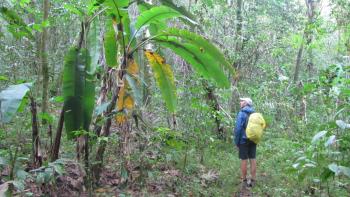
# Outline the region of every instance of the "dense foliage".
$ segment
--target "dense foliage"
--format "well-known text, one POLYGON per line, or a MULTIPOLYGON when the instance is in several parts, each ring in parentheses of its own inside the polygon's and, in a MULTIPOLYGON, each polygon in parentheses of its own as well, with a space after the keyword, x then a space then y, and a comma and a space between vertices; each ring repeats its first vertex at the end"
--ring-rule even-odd
POLYGON ((64 1, 60 0, 3 0, 0 6, 0 196, 85 196, 233 196, 251 193, 258 196, 350 196, 350 2, 346 0, 291 0, 194 0, 179 1, 163 0, 85 0, 64 1), (257 148, 258 177, 256 186, 244 192, 240 184, 240 165, 232 134, 240 97, 252 97, 256 111, 262 113, 268 125, 257 148))

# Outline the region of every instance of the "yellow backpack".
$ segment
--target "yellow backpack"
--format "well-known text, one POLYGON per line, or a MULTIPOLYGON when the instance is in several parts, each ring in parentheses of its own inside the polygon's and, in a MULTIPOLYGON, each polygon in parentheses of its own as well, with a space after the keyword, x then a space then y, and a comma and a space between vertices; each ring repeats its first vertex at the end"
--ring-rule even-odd
POLYGON ((263 131, 266 126, 266 124, 262 114, 258 113, 253 113, 249 116, 248 123, 246 128, 246 132, 247 138, 257 144, 259 143, 262 137, 263 131))

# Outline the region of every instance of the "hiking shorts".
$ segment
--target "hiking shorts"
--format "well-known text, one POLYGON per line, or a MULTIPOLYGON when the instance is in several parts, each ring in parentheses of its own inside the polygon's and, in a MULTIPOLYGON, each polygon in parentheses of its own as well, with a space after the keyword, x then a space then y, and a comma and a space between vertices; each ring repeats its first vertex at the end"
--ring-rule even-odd
POLYGON ((248 141, 244 144, 240 144, 239 147, 239 158, 242 160, 251 159, 255 159, 256 157, 256 144, 253 142, 249 140, 246 140, 248 141))

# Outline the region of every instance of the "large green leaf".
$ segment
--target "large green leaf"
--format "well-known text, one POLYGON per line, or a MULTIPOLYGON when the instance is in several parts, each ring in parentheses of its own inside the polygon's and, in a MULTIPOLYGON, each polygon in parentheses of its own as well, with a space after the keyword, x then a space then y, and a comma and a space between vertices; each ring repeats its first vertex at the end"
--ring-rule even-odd
POLYGON ((178 6, 174 4, 172 0, 160 0, 161 4, 169 7, 177 11, 183 15, 183 16, 187 17, 187 19, 181 18, 183 22, 188 23, 191 25, 198 25, 196 21, 196 19, 194 15, 187 11, 185 7, 181 6, 178 6))
POLYGON ((104 42, 105 56, 106 62, 109 67, 116 67, 118 64, 117 59, 117 55, 118 47, 116 39, 115 31, 113 27, 113 23, 112 19, 110 20, 108 20, 107 25, 106 27, 107 31, 105 34, 104 42))
MULTIPOLYGON (((152 36, 157 34, 161 32, 163 30, 167 28, 167 23, 166 25, 165 21, 154 19, 156 21, 153 23, 149 24, 148 31, 149 29, 150 33, 152 36)), ((155 6, 144 2, 138 1, 138 8, 140 13, 144 12, 153 8, 157 6, 155 6)), ((168 7, 170 7, 169 5, 168 7)))
POLYGON ((135 27, 137 30, 146 25, 153 23, 157 23, 157 22, 165 20, 171 18, 182 16, 179 12, 166 6, 157 6, 159 7, 154 7, 141 13, 138 17, 135 24, 135 27))
POLYGON ((82 103, 84 78, 85 65, 79 65, 80 62, 78 61, 79 55, 79 50, 73 46, 68 52, 65 58, 63 78, 63 91, 65 116, 65 128, 69 138, 74 138, 72 131, 82 129, 83 111, 82 103))
POLYGON ((164 58, 162 57, 158 54, 153 52, 147 51, 145 53, 147 58, 149 61, 153 71, 157 84, 161 91, 164 100, 169 111, 174 112, 175 112, 176 108, 176 91, 173 72, 170 65, 166 64, 164 58))
POLYGON ((87 131, 89 130, 89 127, 91 120, 94 108, 95 100, 95 86, 94 73, 89 72, 92 68, 91 63, 91 59, 89 53, 87 49, 82 49, 81 52, 81 58, 85 58, 84 63, 85 61, 86 68, 85 75, 85 79, 83 97, 83 118, 84 116, 83 125, 83 129, 87 131))
POLYGON ((88 130, 94 105, 94 82, 93 75, 89 72, 91 59, 87 49, 80 49, 73 47, 68 52, 65 58, 63 81, 63 91, 65 116, 65 127, 69 138, 73 138, 74 136, 72 132, 81 129, 88 130))
POLYGON ((89 50, 91 53, 91 66, 89 70, 88 69, 88 73, 93 74, 95 73, 98 65, 99 56, 100 56, 101 45, 99 40, 100 36, 100 25, 98 20, 94 20, 91 24, 88 36, 88 42, 89 50))
POLYGON ((20 106, 23 99, 32 86, 32 83, 22 83, 24 84, 12 85, 10 86, 4 90, 3 89, 0 93, 0 122, 1 122, 5 123, 10 122, 20 106))
POLYGON ((103 2, 104 5, 111 10, 116 10, 116 8, 121 9, 128 6, 129 4, 129 0, 104 0, 100 2, 103 2))
POLYGON ((195 54, 188 49, 180 43, 173 39, 174 40, 166 39, 168 40, 157 39, 156 41, 162 46, 170 49, 185 60, 194 67, 196 71, 204 77, 208 79, 210 78, 210 74, 208 68, 207 70, 205 62, 198 58, 198 55, 195 54))
POLYGON ((160 34, 162 35, 180 38, 181 39, 185 41, 195 45, 199 48, 204 51, 214 59, 218 61, 218 62, 232 73, 234 73, 233 67, 230 64, 218 48, 206 39, 205 39, 201 36, 187 30, 182 30, 174 28, 171 28, 167 30, 160 34))
POLYGON ((213 58, 205 51, 200 48, 199 47, 189 43, 181 43, 173 38, 159 38, 155 40, 163 46, 168 48, 172 50, 190 64, 194 67, 197 72, 207 79, 214 79, 217 84, 221 87, 229 87, 230 85, 229 81, 220 67, 217 61, 213 58))
MULTIPOLYGON (((127 11, 122 11, 121 14, 122 12, 122 17, 121 24, 123 28, 124 32, 123 31, 124 35, 124 39, 125 45, 130 42, 131 36, 131 26, 130 19, 129 15, 127 11)), ((132 44, 132 46, 135 46, 136 45, 136 41, 134 40, 132 44)))
POLYGON ((102 2, 104 6, 107 7, 107 13, 114 16, 118 21, 119 22, 123 17, 123 13, 121 12, 125 11, 124 12, 128 10, 126 9, 125 8, 129 6, 129 0, 104 0, 99 3, 102 4, 102 2))
POLYGON ((192 54, 196 54, 198 59, 200 59, 204 64, 202 65, 205 65, 207 70, 209 71, 209 75, 215 80, 220 87, 223 87, 228 88, 230 85, 228 78, 220 67, 219 63, 212 57, 206 52, 208 51, 203 50, 197 46, 187 43, 184 44, 184 45, 186 49, 192 53, 192 54))
POLYGON ((138 9, 140 13, 145 12, 143 11, 149 10, 155 7, 154 5, 147 3, 143 2, 145 1, 138 0, 137 3, 138 9))
POLYGON ((158 34, 162 31, 167 28, 167 24, 165 22, 161 21, 158 22, 154 24, 150 24, 148 28, 150 32, 150 35, 153 36, 158 34))

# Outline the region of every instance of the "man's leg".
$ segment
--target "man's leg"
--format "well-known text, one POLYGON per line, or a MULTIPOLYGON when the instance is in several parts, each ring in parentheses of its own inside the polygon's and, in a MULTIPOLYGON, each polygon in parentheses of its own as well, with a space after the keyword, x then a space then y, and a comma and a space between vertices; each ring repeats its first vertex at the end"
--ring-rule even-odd
POLYGON ((243 181, 247 179, 247 164, 248 154, 248 150, 246 144, 240 144, 239 147, 239 158, 241 161, 241 177, 243 181))
POLYGON ((242 159, 241 162, 241 168, 242 180, 246 180, 247 178, 247 159, 242 160, 244 159, 242 159))
POLYGON ((250 162, 250 170, 252 178, 252 180, 256 180, 256 159, 251 159, 249 160, 250 162))
POLYGON ((252 187, 255 185, 256 177, 256 144, 252 142, 249 143, 248 154, 250 166, 251 182, 250 180, 249 186, 252 187))
POLYGON ((251 141, 248 141, 248 148, 246 149, 248 149, 247 153, 248 151, 248 156, 250 165, 250 169, 251 179, 256 180, 256 144, 251 141))

